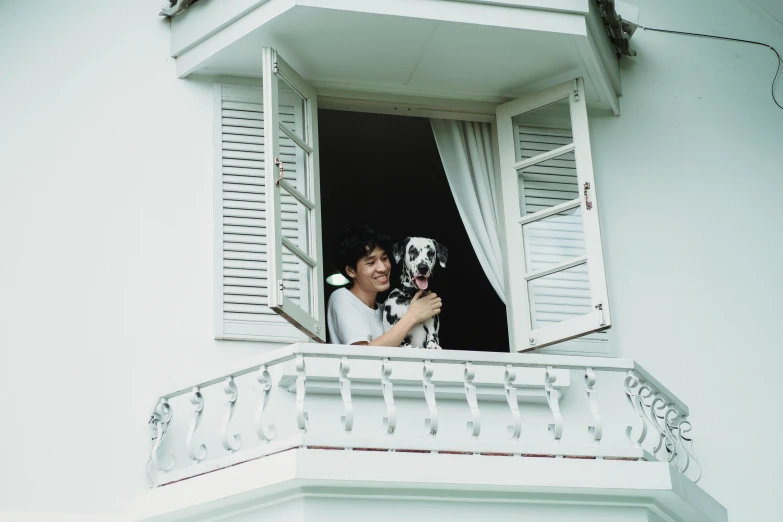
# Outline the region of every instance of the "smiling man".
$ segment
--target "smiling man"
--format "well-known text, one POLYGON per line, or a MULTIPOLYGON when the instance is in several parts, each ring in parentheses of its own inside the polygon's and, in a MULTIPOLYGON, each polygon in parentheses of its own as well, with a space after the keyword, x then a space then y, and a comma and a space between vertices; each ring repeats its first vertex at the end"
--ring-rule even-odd
POLYGON ((347 231, 335 249, 334 264, 351 282, 349 287, 336 290, 329 299, 327 319, 331 344, 347 344, 398 347, 412 328, 440 313, 442 300, 433 293, 422 297, 421 289, 414 295, 408 312, 387 332, 383 332, 382 306, 375 301, 379 293, 389 289, 391 265, 387 252, 391 250, 388 237, 378 234, 367 225, 347 231))

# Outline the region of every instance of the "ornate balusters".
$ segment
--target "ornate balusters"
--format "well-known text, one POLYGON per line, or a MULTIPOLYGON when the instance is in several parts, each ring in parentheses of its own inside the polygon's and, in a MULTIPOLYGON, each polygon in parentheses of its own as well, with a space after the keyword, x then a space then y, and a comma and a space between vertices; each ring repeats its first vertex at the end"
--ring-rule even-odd
POLYGON ((560 393, 554 386, 557 376, 552 366, 547 366, 545 374, 545 390, 547 401, 554 418, 554 423, 548 425, 548 430, 553 436, 556 444, 559 443, 562 436, 563 426, 563 421, 559 403, 560 393))
POLYGON ((641 425, 638 436, 633 436, 634 427, 630 425, 626 427, 626 436, 631 443, 635 446, 640 446, 645 439, 647 434, 647 423, 645 419, 644 407, 642 401, 642 397, 639 393, 642 387, 641 382, 637 374, 633 371, 629 369, 624 380, 624 386, 627 400, 634 410, 641 421, 641 425))
POLYGON ((276 435, 276 427, 272 424, 264 425, 263 417, 268 405, 269 397, 272 386, 272 381, 271 376, 267 369, 266 365, 261 365, 256 376, 257 381, 261 386, 261 395, 254 423, 256 432, 259 438, 263 442, 268 442, 274 439, 276 435))
POLYGON ((204 444, 194 447, 193 440, 195 433, 200 424, 204 405, 204 399, 199 386, 194 386, 190 395, 189 400, 193 406, 194 414, 186 439, 186 445, 190 459, 196 462, 202 462, 207 456, 207 450, 204 444))
POLYGON ((477 441, 481 430, 481 424, 480 413, 477 400, 476 387, 473 383, 475 376, 475 370, 471 362, 466 362, 464 366, 464 384, 466 399, 472 415, 472 420, 467 422, 467 428, 473 439, 477 441))
POLYGON ((521 432, 521 417, 518 404, 517 391, 514 385, 516 378, 516 371, 511 364, 505 366, 504 379, 504 385, 506 398, 511 410, 513 424, 507 426, 508 432, 510 437, 514 443, 518 443, 521 432))
POLYGON ((176 464, 176 460, 172 452, 169 454, 168 462, 164 463, 159 454, 162 443, 168 431, 169 425, 173 417, 173 411, 166 398, 160 398, 153 411, 150 421, 150 425, 155 431, 153 438, 154 442, 151 451, 148 465, 151 463, 156 469, 162 472, 166 472, 172 470, 176 464))
POLYGON ((351 383, 348 374, 350 370, 350 360, 346 357, 341 357, 340 362, 340 368, 339 385, 344 407, 344 414, 341 418, 346 436, 350 436, 353 426, 354 415, 351 394, 351 383))
POLYGON ((394 403, 393 390, 393 385, 390 378, 392 371, 392 364, 389 358, 383 358, 381 383, 384 400, 386 405, 387 413, 383 420, 386 435, 393 435, 396 429, 396 408, 394 403))
POLYGON ((308 415, 305 409, 304 403, 306 387, 306 369, 304 357, 302 354, 296 354, 296 368, 297 372, 296 387, 296 415, 297 425, 302 435, 306 434, 308 427, 308 415))
POLYGON ((228 430, 238 396, 238 391, 237 386, 232 376, 228 376, 223 384, 223 389, 228 397, 227 402, 228 408, 221 429, 221 442, 224 448, 228 451, 237 451, 241 448, 242 442, 241 434, 228 435, 228 430))
POLYGON ((594 386, 596 382, 596 375, 591 367, 587 367, 585 371, 585 388, 590 408, 593 418, 593 424, 588 427, 588 432, 593 438, 594 444, 598 445, 602 437, 602 419, 598 405, 594 386))
POLYGON ((673 444, 670 461, 674 463, 678 470, 685 474, 690 467, 691 463, 695 462, 699 470, 697 475, 692 482, 698 482, 702 475, 702 468, 699 462, 695 458, 689 446, 692 446, 692 438, 688 435, 692 429, 691 422, 674 407, 670 406, 665 415, 665 424, 667 432, 671 437, 673 444))
POLYGON ((432 377, 434 370, 431 360, 425 360, 423 366, 422 380, 424 391, 424 396, 429 409, 429 417, 425 418, 425 428, 430 438, 434 438, 437 434, 438 428, 438 414, 436 406, 435 393, 434 386, 432 382, 432 377))
POLYGON ((645 415, 650 423, 656 430, 658 434, 658 441, 651 449, 652 454, 656 455, 664 445, 668 453, 666 461, 670 461, 673 457, 672 452, 672 448, 674 444, 673 438, 668 434, 664 425, 667 407, 665 398, 658 393, 654 393, 645 382, 641 382, 637 394, 640 398, 645 409, 645 415), (648 405, 645 399, 651 397, 651 401, 648 405))

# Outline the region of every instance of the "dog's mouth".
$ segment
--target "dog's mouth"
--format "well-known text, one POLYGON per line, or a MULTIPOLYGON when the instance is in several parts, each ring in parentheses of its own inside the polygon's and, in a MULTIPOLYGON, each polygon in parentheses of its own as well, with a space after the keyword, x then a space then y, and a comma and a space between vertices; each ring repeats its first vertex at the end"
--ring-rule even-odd
POLYGON ((413 280, 414 282, 420 290, 426 290, 428 287, 428 278, 424 276, 418 275, 420 276, 416 276, 413 280))

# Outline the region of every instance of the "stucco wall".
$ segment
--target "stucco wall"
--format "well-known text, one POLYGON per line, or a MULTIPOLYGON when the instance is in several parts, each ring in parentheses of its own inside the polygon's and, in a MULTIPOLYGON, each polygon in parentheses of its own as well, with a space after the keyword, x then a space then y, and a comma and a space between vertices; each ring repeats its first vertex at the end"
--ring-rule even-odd
MULTIPOLYGON (((166 21, 155 18, 161 0, 133 2, 10 2, 0 4, 0 238, 4 247, 0 262, 0 395, 1 429, 0 509, 116 514, 124 511, 144 485, 142 467, 147 453, 145 423, 156 388, 176 376, 259 351, 257 344, 212 341, 212 218, 211 83, 176 80, 166 21)), ((776 374, 782 362, 775 325, 780 316, 783 281, 779 271, 783 209, 778 200, 783 187, 783 112, 772 105, 768 91, 775 64, 771 52, 760 48, 641 32, 633 38, 639 57, 623 60, 622 117, 598 116, 591 123, 614 324, 612 339, 620 355, 635 358, 691 406, 698 453, 706 469, 703 487, 728 508, 732 520, 771 520, 777 511, 775 495, 759 497, 758 487, 783 485, 783 459, 775 448, 783 425, 776 400, 776 374)), ((638 0, 642 24, 756 38, 783 45, 782 31, 757 19, 740 2, 704 0, 638 0)))
POLYGON ((0 407, 3 462, 0 468, 0 508, 84 513, 121 512, 144 486, 143 464, 148 449, 146 421, 158 386, 190 369, 209 367, 220 361, 257 353, 258 346, 212 341, 212 83, 177 80, 173 59, 168 59, 169 23, 156 16, 162 2, 155 0, 135 2, 3 2, 0 8, 0 116, 0 236, 3 246, 0 261, 0 407))
MULTIPOLYGON (((783 363, 779 330, 783 284, 779 260, 783 250, 783 236, 777 231, 783 222, 783 205, 778 201, 783 188, 783 111, 773 105, 769 90, 775 70, 775 54, 762 47, 640 31, 632 38, 638 57, 623 60, 622 117, 593 118, 591 128, 613 321, 612 339, 621 356, 635 358, 689 404, 696 434, 695 448, 706 470, 701 487, 726 506, 731 520, 773 520, 780 505, 774 495, 759 495, 759 490, 783 485, 783 458, 777 449, 783 424, 777 399, 778 373, 783 363)), ((768 42, 783 50, 783 27, 767 25, 738 2, 639 0, 641 25, 723 35, 768 42)), ((783 80, 775 89, 783 104, 783 80)))

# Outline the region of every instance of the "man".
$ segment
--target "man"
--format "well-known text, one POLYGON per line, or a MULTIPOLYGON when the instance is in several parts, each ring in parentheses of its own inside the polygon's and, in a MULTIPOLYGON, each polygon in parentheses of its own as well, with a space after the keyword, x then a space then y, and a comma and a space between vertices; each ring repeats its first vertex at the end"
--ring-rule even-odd
POLYGON ((384 333, 382 319, 382 306, 376 302, 377 294, 389 289, 391 265, 387 252, 391 250, 388 238, 377 233, 366 225, 348 231, 335 249, 334 260, 335 266, 351 281, 350 286, 336 290, 329 299, 327 319, 330 335, 330 342, 334 344, 383 346, 398 347, 412 328, 440 313, 442 300, 433 293, 423 296, 420 289, 413 297, 409 310, 389 331, 384 333))

